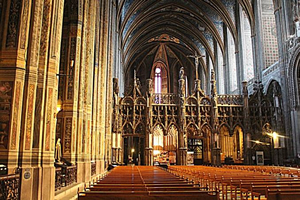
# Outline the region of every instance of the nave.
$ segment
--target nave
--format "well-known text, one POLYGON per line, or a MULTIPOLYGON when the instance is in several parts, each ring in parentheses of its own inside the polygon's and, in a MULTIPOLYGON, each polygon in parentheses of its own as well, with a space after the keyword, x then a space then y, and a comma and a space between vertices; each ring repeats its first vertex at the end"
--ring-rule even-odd
POLYGON ((106 177, 97 181, 84 189, 84 191, 78 193, 78 200, 114 199, 123 200, 134 200, 141 199, 152 200, 157 199, 170 200, 168 199, 177 200, 187 198, 193 200, 215 200, 213 199, 224 200, 296 200, 300 198, 300 172, 299 168, 267 166, 224 166, 222 167, 194 166, 171 166, 167 169, 149 166, 119 166, 108 172, 106 177))

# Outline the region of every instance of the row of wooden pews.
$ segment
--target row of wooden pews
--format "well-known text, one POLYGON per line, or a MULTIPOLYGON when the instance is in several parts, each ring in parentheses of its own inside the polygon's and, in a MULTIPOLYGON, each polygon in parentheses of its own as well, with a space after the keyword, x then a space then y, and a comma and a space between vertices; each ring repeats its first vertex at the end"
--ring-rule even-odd
POLYGON ((280 170, 273 168, 273 172, 270 167, 266 166, 266 168, 255 166, 237 166, 231 167, 227 166, 223 167, 193 166, 170 166, 168 171, 176 176, 199 185, 199 187, 206 187, 209 192, 211 190, 215 191, 219 191, 219 199, 226 200, 230 199, 233 200, 255 199, 262 200, 300 200, 300 178, 294 175, 299 173, 297 168, 286 168, 280 167, 280 170))
POLYGON ((107 200, 179 200, 186 198, 190 200, 217 200, 217 191, 205 191, 205 189, 187 182, 158 167, 144 166, 119 166, 110 171, 105 178, 96 182, 90 186, 85 188, 85 191, 78 193, 78 200, 94 200, 98 199, 107 200))
POLYGON ((250 171, 257 171, 266 174, 273 174, 278 176, 293 177, 300 177, 300 169, 298 168, 289 167, 275 166, 263 166, 237 165, 224 165, 223 168, 236 169, 240 169, 250 171))

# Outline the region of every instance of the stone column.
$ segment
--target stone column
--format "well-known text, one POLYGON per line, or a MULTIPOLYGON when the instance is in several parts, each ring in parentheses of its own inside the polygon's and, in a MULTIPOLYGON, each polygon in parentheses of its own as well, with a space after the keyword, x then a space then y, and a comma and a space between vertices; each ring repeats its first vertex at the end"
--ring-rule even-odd
POLYGON ((225 90, 225 94, 229 94, 230 92, 230 76, 229 53, 229 46, 227 30, 227 26, 224 24, 223 23, 223 28, 224 42, 225 52, 223 56, 223 67, 225 79, 225 84, 227 79, 228 80, 227 85, 226 83, 224 88, 225 90))
POLYGON ((42 171, 40 159, 41 149, 40 135, 38 135, 36 129, 35 131, 36 126, 42 125, 38 122, 40 118, 40 112, 38 115, 37 113, 40 109, 38 105, 42 103, 40 97, 40 92, 39 94, 39 98, 37 98, 38 81, 40 45, 42 22, 42 17, 44 1, 37 1, 31 6, 34 11, 33 16, 34 20, 31 21, 32 25, 32 32, 30 33, 31 37, 29 41, 29 45, 28 52, 30 52, 28 56, 25 79, 24 99, 26 99, 26 104, 24 101, 23 108, 22 126, 21 137, 20 154, 22 155, 21 160, 21 172, 22 176, 21 183, 21 194, 20 199, 27 199, 29 195, 33 199, 41 199, 42 187, 43 183, 41 181, 42 171), (30 178, 26 177, 30 176, 30 178))
MULTIPOLYGON (((54 198, 55 184, 54 152, 55 142, 55 131, 57 103, 58 85, 57 75, 59 71, 60 50, 61 42, 61 38, 63 18, 63 14, 64 2, 59 0, 53 0, 52 4, 52 8, 50 24, 50 31, 49 40, 41 41, 49 43, 48 50, 48 54, 46 54, 45 58, 48 58, 46 71, 45 70, 46 75, 44 91, 45 92, 44 107, 45 107, 43 119, 42 136, 42 152, 41 156, 42 170, 41 180, 42 184, 41 189, 42 193, 41 195, 41 199, 49 200, 54 198)), ((43 31, 42 34, 43 37, 43 31)))
POLYGON ((95 36, 95 69, 96 67, 94 78, 95 76, 94 95, 94 108, 95 118, 93 118, 93 124, 95 131, 94 129, 93 135, 95 147, 95 154, 96 170, 96 174, 100 174, 102 172, 101 170, 101 166, 100 159, 101 161, 100 152, 101 147, 100 142, 100 105, 101 107, 100 100, 100 94, 102 85, 101 84, 101 60, 102 58, 100 53, 98 52, 101 52, 101 47, 100 42, 102 26, 101 17, 101 3, 100 1, 96 1, 96 15, 95 36))
POLYGON ((242 90, 242 82, 245 78, 244 73, 244 69, 243 50, 243 41, 242 43, 243 38, 242 27, 243 23, 241 21, 241 15, 240 6, 241 5, 237 4, 235 10, 235 15, 238 38, 238 39, 236 42, 235 48, 236 60, 236 66, 237 80, 238 94, 241 94, 242 90))
POLYGON ((262 28, 262 24, 261 18, 262 20, 261 13, 261 8, 260 3, 261 5, 261 0, 256 0, 254 1, 253 2, 253 7, 255 19, 255 33, 252 33, 252 44, 254 65, 254 69, 255 79, 260 81, 261 79, 262 81, 262 71, 264 67, 264 57, 263 47, 263 43, 262 39, 263 39, 262 33, 263 35, 262 28))
POLYGON ((66 24, 63 28, 63 33, 61 45, 61 53, 59 77, 59 88, 58 97, 62 102, 62 110, 59 114, 58 118, 62 120, 57 120, 61 123, 62 131, 61 137, 62 143, 62 149, 63 157, 68 161, 75 164, 76 157, 76 153, 77 137, 76 138, 77 130, 77 120, 78 98, 78 93, 79 85, 77 80, 79 79, 80 58, 81 46, 82 24, 82 7, 79 2, 66 1, 65 10, 64 24, 66 24), (68 10, 71 5, 73 9, 68 10))
POLYGON ((111 144, 112 146, 112 106, 113 86, 112 81, 111 81, 113 77, 114 55, 115 39, 114 35, 115 27, 115 22, 114 22, 116 14, 115 15, 115 10, 111 2, 109 2, 108 9, 109 13, 108 28, 108 38, 109 42, 108 51, 107 58, 108 56, 107 65, 107 78, 106 87, 107 87, 106 96, 107 101, 106 105, 106 109, 105 134, 106 140, 105 138, 106 144, 106 157, 105 155, 107 166, 111 163, 112 157, 111 144))
MULTIPOLYGON (((22 1, 12 0, 5 3, 6 7, 2 7, 2 18, 0 27, 1 31, 0 42, 0 108, 0 162, 8 165, 8 173, 14 173, 18 165, 18 160, 20 145, 22 142, 19 141, 21 128, 21 120, 23 96, 25 81, 25 74, 27 66, 27 58, 29 26, 32 6, 30 1, 22 1), (19 23, 20 20, 24 23, 19 23)), ((35 90, 34 86, 27 84, 26 88, 31 90, 32 97, 29 101, 26 99, 26 104, 32 105, 34 100, 35 90)), ((32 127, 33 116, 30 116, 28 123, 32 127)), ((32 128, 28 126, 29 136, 31 140, 31 134, 32 128)), ((27 92, 24 98, 28 97, 27 92)), ((34 80, 33 76, 30 80, 34 80)), ((36 67, 33 63, 33 68, 36 67)))
POLYGON ((99 115, 98 113, 99 119, 99 124, 100 144, 99 142, 100 148, 100 159, 101 173, 104 172, 105 168, 104 158, 105 156, 105 119, 106 97, 106 93, 107 71, 107 64, 108 66, 107 59, 108 37, 108 30, 109 26, 107 21, 109 16, 108 7, 108 2, 104 1, 101 1, 101 5, 100 6, 101 10, 100 14, 101 18, 100 41, 101 45, 99 51, 99 68, 102 70, 99 70, 99 76, 98 78, 100 86, 99 89, 99 95, 100 95, 98 100, 99 104, 99 115))
POLYGON ((78 168, 77 173, 79 181, 89 181, 91 178, 91 134, 92 106, 92 94, 94 66, 94 49, 95 27, 95 22, 96 8, 95 1, 91 1, 85 0, 83 3, 83 24, 81 55, 80 78, 79 94, 78 115, 78 127, 79 131, 78 138, 78 159, 77 166, 78 168))

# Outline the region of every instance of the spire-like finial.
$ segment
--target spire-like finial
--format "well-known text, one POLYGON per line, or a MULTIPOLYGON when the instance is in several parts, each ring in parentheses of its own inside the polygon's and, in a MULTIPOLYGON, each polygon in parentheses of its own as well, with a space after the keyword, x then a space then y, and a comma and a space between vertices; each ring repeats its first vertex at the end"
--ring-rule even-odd
POLYGON ((136 74, 136 70, 134 68, 134 85, 135 87, 137 83, 136 74))
POLYGON ((211 69, 211 80, 214 81, 215 81, 215 74, 214 69, 211 69))
POLYGON ((215 73, 213 69, 211 69, 211 95, 214 97, 218 96, 217 95, 216 86, 215 73))
POLYGON ((184 67, 181 67, 179 73, 179 79, 184 79, 184 67))

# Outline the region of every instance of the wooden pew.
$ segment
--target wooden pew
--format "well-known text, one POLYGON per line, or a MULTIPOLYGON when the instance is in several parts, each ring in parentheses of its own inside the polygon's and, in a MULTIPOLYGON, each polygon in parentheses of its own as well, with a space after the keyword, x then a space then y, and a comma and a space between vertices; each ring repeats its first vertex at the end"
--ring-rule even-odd
POLYGON ((115 192, 117 191, 110 192, 92 191, 88 191, 83 193, 79 193, 78 198, 78 200, 99 200, 101 197, 101 200, 155 200, 181 200, 187 198, 185 199, 194 200, 217 200, 217 196, 215 195, 210 195, 208 192, 204 191, 156 191, 146 192, 148 193, 138 191, 136 192, 115 192))
POLYGON ((284 188, 286 189, 280 189, 268 188, 267 190, 267 194, 266 196, 268 200, 296 200, 300 199, 300 189, 298 189, 292 188, 294 189, 290 189, 284 188))

